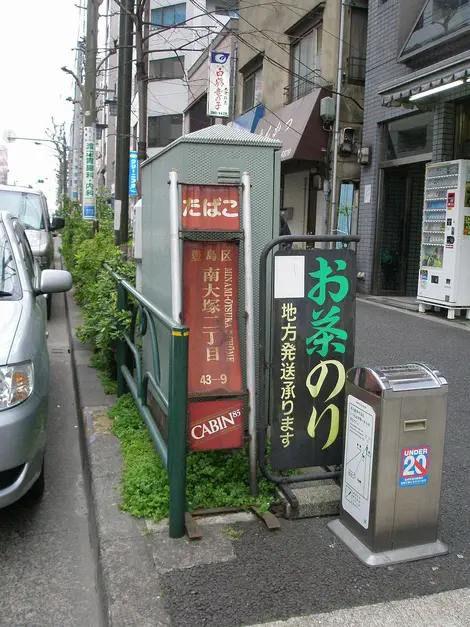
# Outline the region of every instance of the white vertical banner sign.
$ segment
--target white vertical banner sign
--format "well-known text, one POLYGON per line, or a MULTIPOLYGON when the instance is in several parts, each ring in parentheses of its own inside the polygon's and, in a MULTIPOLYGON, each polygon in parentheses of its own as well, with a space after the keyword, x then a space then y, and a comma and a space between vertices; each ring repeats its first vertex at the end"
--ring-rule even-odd
POLYGON ((84 127, 84 133, 83 184, 83 218, 94 220, 96 217, 96 205, 95 182, 95 136, 94 127, 84 127))
POLYGON ((210 51, 209 64, 209 83, 207 105, 207 115, 211 117, 230 117, 230 81, 231 77, 230 58, 230 53, 215 51, 210 51))

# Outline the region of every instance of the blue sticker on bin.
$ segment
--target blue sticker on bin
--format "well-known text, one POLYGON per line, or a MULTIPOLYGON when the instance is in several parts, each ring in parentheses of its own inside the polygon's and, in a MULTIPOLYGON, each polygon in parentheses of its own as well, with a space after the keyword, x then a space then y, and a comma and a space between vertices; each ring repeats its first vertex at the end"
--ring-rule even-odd
POLYGON ((424 485, 428 483, 429 474, 430 446, 421 446, 423 447, 407 448, 402 449, 401 458, 399 484, 400 487, 411 487, 424 485))

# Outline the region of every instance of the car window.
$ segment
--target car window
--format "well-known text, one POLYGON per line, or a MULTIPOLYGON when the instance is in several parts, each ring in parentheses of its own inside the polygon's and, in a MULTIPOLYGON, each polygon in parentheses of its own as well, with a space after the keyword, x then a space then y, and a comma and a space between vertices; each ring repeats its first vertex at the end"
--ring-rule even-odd
POLYGON ((24 261, 26 269, 31 281, 31 285, 35 287, 36 281, 35 265, 34 260, 29 243, 23 229, 21 225, 18 221, 14 221, 14 229, 20 249, 22 257, 24 261))
POLYGON ((0 211, 7 211, 20 220, 26 229, 35 230, 41 230, 45 228, 41 199, 38 194, 31 193, 13 190, 0 190, 0 211))
POLYGON ((20 287, 17 274, 17 270, 10 243, 7 236, 6 232, 2 223, 0 223, 0 300, 16 298, 20 296, 20 287))

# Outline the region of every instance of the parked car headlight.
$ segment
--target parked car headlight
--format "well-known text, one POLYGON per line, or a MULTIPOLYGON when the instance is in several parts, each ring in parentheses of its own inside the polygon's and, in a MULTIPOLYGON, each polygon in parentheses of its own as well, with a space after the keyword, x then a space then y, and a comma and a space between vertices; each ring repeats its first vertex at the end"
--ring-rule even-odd
POLYGON ((33 367, 31 362, 26 362, 9 366, 0 366, 0 411, 17 405, 26 400, 32 394, 33 388, 33 367))

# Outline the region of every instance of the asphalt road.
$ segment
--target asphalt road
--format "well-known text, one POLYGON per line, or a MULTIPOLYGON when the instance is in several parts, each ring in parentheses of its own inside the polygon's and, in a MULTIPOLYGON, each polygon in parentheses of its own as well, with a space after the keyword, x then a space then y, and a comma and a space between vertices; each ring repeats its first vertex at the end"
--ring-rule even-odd
POLYGON ((236 560, 168 572, 162 578, 165 603, 174 627, 201 626, 232 627, 368 604, 419 596, 470 586, 469 522, 470 518, 470 458, 469 449, 470 433, 469 372, 470 332, 399 311, 361 302, 357 306, 356 362, 368 365, 393 365, 415 360, 423 361, 438 367, 449 382, 450 392, 446 440, 440 531, 440 538, 451 546, 448 556, 380 569, 367 569, 326 528, 327 519, 310 519, 294 521, 283 521, 281 531, 273 533, 266 530, 261 524, 237 524, 242 534, 238 542, 234 542, 236 560))
POLYGON ((20 627, 96 627, 100 624, 98 597, 95 591, 94 565, 89 535, 87 506, 85 498, 74 393, 65 312, 64 294, 53 296, 53 311, 49 326, 49 348, 51 363, 50 404, 47 448, 45 469, 46 475, 46 492, 40 504, 32 507, 18 503, 0 511, 0 625, 20 627))

